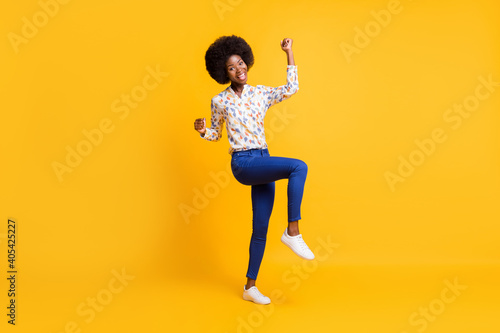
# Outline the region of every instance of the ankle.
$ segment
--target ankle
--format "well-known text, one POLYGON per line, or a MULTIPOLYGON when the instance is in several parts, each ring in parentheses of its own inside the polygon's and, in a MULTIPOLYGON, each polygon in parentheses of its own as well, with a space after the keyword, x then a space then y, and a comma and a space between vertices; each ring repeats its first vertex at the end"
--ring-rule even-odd
POLYGON ((289 228, 291 227, 287 228, 287 235, 292 237, 295 236, 296 236, 300 234, 298 228, 289 228))
POLYGON ((245 289, 247 290, 255 286, 255 280, 251 280, 246 282, 248 283, 245 285, 245 289))
POLYGON ((290 236, 296 236, 300 234, 298 225, 298 221, 288 222, 287 234, 290 236))

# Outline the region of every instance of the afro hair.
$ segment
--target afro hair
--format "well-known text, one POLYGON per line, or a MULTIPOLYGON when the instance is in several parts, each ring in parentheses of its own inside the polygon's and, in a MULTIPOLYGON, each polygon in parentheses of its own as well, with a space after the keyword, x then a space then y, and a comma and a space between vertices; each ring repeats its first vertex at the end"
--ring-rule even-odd
POLYGON ((206 68, 211 77, 217 82, 221 84, 226 84, 230 82, 230 80, 226 72, 226 61, 233 55, 239 55, 246 64, 249 71, 254 63, 254 56, 251 48, 243 38, 233 35, 231 36, 224 36, 220 37, 212 44, 211 44, 206 52, 205 57, 206 68))

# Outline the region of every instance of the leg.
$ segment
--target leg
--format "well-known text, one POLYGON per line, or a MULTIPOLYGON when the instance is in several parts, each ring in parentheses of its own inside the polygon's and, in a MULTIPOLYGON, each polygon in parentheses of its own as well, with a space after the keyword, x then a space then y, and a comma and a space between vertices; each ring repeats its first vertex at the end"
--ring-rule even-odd
POLYGON ((262 260, 266 243, 269 221, 273 208, 275 193, 275 186, 274 182, 258 185, 252 185, 251 191, 253 215, 253 230, 249 250, 250 256, 247 274, 247 289, 255 285, 255 283, 262 260))
MULTIPOLYGON (((303 240, 298 229, 298 222, 301 218, 301 206, 305 182, 307 174, 307 166, 303 161, 288 158, 263 156, 262 157, 252 158, 240 163, 236 160, 234 166, 240 172, 234 176, 242 183, 255 186, 254 184, 259 182, 274 181, 280 179, 289 178, 287 193, 288 193, 288 216, 289 228, 287 228, 282 236, 282 242, 300 257, 309 260, 314 259, 314 255, 303 240)), ((256 282, 248 280, 246 284, 251 285, 256 282)))
POLYGON ((306 164, 300 160, 291 158, 273 157, 268 155, 253 158, 243 159, 234 159, 232 165, 235 178, 241 183, 247 185, 255 185, 273 182, 282 179, 288 179, 288 222, 294 222, 301 219, 301 210, 300 210, 308 168, 306 164))

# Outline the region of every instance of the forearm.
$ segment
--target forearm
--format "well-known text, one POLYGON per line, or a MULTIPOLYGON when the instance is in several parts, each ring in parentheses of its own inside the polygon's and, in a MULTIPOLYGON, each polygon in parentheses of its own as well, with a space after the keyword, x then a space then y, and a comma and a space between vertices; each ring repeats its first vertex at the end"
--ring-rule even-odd
POLYGON ((295 64, 293 52, 291 49, 290 51, 286 52, 287 56, 288 65, 295 66, 295 64))
POLYGON ((220 140, 222 136, 222 132, 221 132, 220 128, 206 128, 206 132, 204 134, 200 133, 200 137, 205 140, 210 141, 216 142, 220 140))

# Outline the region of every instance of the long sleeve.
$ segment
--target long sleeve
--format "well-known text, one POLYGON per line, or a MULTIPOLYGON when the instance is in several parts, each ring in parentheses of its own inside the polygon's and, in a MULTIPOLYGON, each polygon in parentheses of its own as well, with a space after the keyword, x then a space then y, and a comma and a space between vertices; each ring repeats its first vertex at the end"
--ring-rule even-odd
POLYGON ((222 132, 224 121, 223 113, 216 105, 212 98, 211 105, 211 127, 206 129, 206 133, 202 138, 209 141, 219 141, 222 136, 222 132))
POLYGON ((266 104, 268 108, 290 97, 298 91, 299 89, 297 70, 297 66, 287 65, 287 84, 276 88, 270 87, 264 87, 264 91, 266 95, 266 104))

